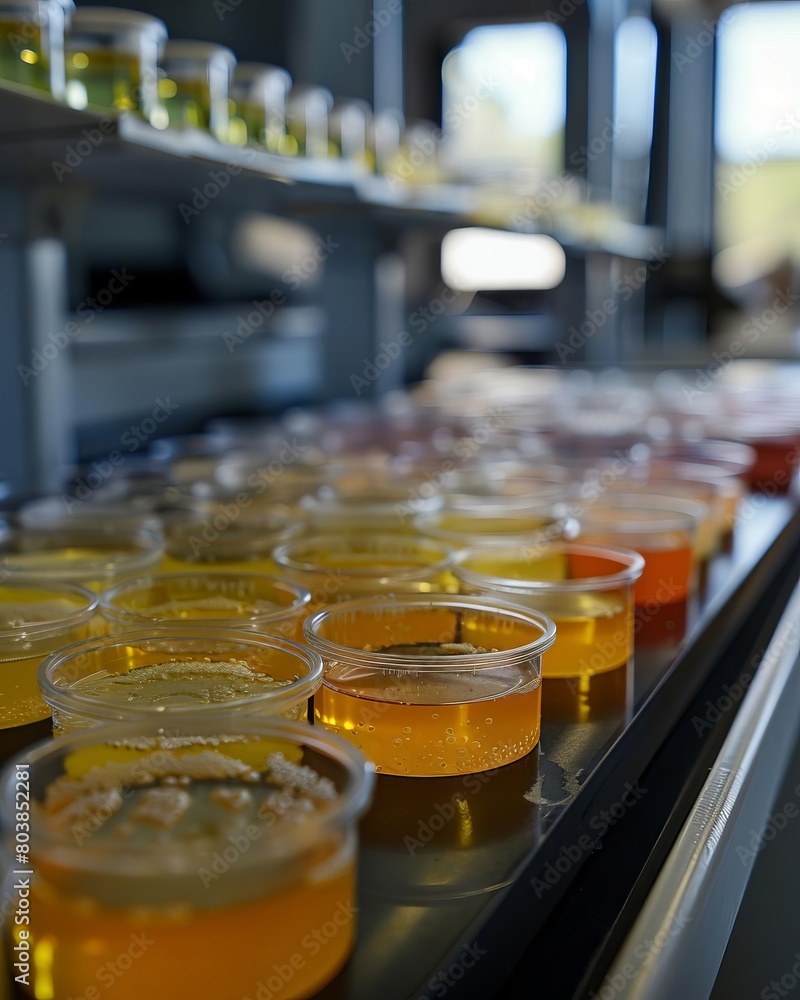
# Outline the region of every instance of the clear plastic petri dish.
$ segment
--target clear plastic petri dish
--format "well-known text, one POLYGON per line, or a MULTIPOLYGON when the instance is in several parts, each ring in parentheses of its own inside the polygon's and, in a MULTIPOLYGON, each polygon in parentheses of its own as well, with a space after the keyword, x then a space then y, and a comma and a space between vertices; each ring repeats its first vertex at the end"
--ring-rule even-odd
MULTIPOLYGON (((351 952, 356 930, 357 822, 370 802, 374 780, 371 767, 351 744, 307 725, 261 718, 236 719, 235 729, 223 716, 164 731, 150 724, 98 726, 39 744, 7 768, 2 779, 3 838, 9 850, 14 842, 13 807, 17 783, 23 774, 30 790, 30 865, 28 945, 36 951, 38 976, 46 976, 55 997, 82 996, 104 958, 137 955, 113 983, 117 1000, 140 1000, 144 995, 210 997, 233 1000, 253 993, 254 984, 270 982, 277 968, 291 970, 291 996, 314 995, 339 972, 351 952), (319 949, 301 944, 330 923, 336 929, 319 949), (220 953, 219 943, 235 939, 238 947, 220 953)), ((9 876, 3 889, 16 904, 15 876, 9 876)))
POLYGON ((321 610, 306 620, 304 627, 307 644, 322 656, 326 671, 323 687, 315 698, 315 716, 325 726, 354 742, 384 774, 430 776, 471 773, 491 769, 526 756, 538 742, 541 710, 541 656, 554 642, 557 628, 549 618, 535 611, 490 599, 449 596, 409 597, 400 595, 340 603, 321 610))
POLYGON ((308 701, 322 682, 322 666, 319 656, 302 645, 274 636, 196 626, 193 630, 165 624, 86 640, 57 650, 41 662, 37 676, 43 699, 52 709, 54 733, 59 734, 84 726, 110 722, 161 720, 169 727, 223 712, 229 726, 237 719, 253 716, 281 716, 298 720, 306 718, 308 701))
POLYGON ((238 629, 243 629, 300 640, 302 619, 309 613, 310 594, 305 588, 291 581, 256 573, 192 572, 188 573, 157 574, 131 579, 105 592, 101 597, 100 610, 113 632, 144 628, 150 625, 238 629))

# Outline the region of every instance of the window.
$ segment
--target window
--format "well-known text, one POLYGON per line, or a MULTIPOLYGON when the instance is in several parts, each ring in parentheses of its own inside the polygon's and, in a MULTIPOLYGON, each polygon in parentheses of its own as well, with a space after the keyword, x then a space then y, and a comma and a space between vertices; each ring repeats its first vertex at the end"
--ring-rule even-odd
POLYGON ((718 28, 717 84, 715 141, 716 147, 716 247, 715 274, 721 283, 730 287, 743 285, 796 259, 800 253, 800 50, 800 2, 771 2, 733 6, 721 16, 718 28))
POLYGON ((450 169, 470 176, 523 166, 550 175, 560 173, 563 167, 564 130, 566 107, 566 41, 561 29, 549 23, 481 26, 470 31, 459 46, 448 55, 443 66, 443 125, 445 136, 444 152, 450 169))

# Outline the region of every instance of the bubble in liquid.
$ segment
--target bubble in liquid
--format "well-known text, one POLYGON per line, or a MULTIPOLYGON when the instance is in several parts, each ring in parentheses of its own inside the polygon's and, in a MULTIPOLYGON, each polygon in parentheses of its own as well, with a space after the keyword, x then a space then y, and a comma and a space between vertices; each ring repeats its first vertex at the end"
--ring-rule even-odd
POLYGON ((393 742, 393 746, 397 747, 401 747, 402 745, 402 741, 400 738, 396 738, 391 742, 393 742))
POLYGON ((441 769, 445 769, 447 767, 447 763, 445 761, 441 761, 439 764, 439 766, 441 769))
POLYGON ((453 736, 449 736, 445 739, 447 744, 451 744, 455 743, 455 737, 453 736))
POLYGON ((465 756, 467 752, 466 748, 464 747, 461 747, 457 748, 457 754, 461 756, 465 756))
POLYGON ((439 717, 438 713, 432 713, 432 718, 434 719, 438 719, 439 717))
POLYGON ((402 732, 405 734, 410 734, 412 730, 411 731, 411 727, 403 727, 402 732))
POLYGON ((373 726, 368 726, 367 728, 369 732, 373 732, 375 731, 375 727, 373 726))
POLYGON ((493 720, 491 717, 489 717, 485 719, 485 723, 488 725, 492 724, 493 720))
POLYGON ((454 735, 454 729, 451 727, 446 729, 446 734, 450 736, 454 735))

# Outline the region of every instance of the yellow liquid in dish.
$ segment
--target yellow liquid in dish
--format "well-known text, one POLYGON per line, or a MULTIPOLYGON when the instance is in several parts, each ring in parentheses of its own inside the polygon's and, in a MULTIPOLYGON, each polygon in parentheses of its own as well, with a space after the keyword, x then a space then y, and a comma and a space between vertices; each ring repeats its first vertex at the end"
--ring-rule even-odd
MULTIPOLYGON (((30 724, 50 717, 50 708, 41 698, 36 676, 39 665, 46 654, 59 646, 74 642, 89 635, 89 622, 76 626, 66 625, 61 635, 53 634, 46 642, 33 640, 39 652, 35 656, 17 657, 15 648, 23 652, 25 643, 4 643, 0 649, 0 729, 7 729, 30 724)), ((0 587, 0 629, 22 628, 26 623, 55 622, 66 618, 76 611, 76 602, 47 595, 45 590, 37 597, 36 591, 31 591, 27 602, 20 600, 20 593, 0 587)))
POLYGON ((0 565, 10 574, 19 573, 19 580, 31 576, 55 579, 63 579, 78 583, 97 592, 102 592, 114 582, 120 571, 120 562, 135 555, 142 555, 139 549, 120 551, 88 547, 66 546, 44 550, 17 551, 0 556, 0 565))

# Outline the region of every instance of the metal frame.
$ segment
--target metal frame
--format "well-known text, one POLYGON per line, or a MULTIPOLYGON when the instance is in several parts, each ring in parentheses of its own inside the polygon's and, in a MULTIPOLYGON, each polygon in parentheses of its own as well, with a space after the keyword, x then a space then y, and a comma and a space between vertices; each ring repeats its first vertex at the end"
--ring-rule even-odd
POLYGON ((681 996, 710 996, 757 854, 747 848, 752 836, 762 830, 797 740, 800 698, 800 586, 794 592, 756 676, 701 793, 649 897, 606 978, 623 1000, 658 1000, 681 996))

